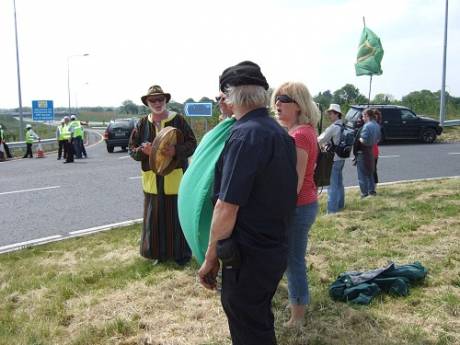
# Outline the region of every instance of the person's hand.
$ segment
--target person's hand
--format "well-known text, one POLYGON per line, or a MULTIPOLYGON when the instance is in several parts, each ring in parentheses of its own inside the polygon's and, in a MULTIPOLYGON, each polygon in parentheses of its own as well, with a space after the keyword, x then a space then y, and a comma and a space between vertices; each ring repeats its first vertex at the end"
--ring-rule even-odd
POLYGON ((141 150, 145 155, 150 156, 152 149, 152 144, 150 142, 146 142, 142 144, 141 149, 141 150))
POLYGON ((353 166, 356 166, 357 164, 357 158, 355 158, 357 157, 353 158, 352 163, 353 166))
POLYGON ((205 288, 213 290, 217 288, 217 283, 216 279, 219 269, 220 265, 218 259, 216 258, 212 260, 207 260, 206 258, 200 269, 198 272, 198 277, 199 275, 200 282, 205 288))
POLYGON ((176 150, 174 145, 170 145, 162 149, 162 154, 165 156, 170 157, 174 157, 176 153, 176 150))

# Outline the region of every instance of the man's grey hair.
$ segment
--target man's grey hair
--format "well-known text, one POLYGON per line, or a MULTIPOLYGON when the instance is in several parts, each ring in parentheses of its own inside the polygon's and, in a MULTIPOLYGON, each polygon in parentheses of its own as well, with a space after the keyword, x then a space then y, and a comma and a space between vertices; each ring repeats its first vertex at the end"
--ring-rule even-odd
POLYGON ((268 92, 262 86, 254 85, 243 85, 241 86, 230 86, 226 88, 226 98, 225 102, 230 105, 242 107, 247 107, 255 109, 255 108, 266 107, 268 103, 268 92))

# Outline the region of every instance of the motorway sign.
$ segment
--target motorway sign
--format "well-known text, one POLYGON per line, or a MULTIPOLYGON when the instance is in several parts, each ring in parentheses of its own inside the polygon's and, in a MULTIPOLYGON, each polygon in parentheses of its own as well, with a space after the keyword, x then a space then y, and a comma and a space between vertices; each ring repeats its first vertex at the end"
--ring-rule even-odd
POLYGON ((53 121, 54 119, 54 112, 53 101, 51 100, 33 100, 32 103, 32 120, 35 121, 53 121))
POLYGON ((212 116, 212 103, 210 102, 191 102, 185 104, 184 109, 186 116, 195 117, 199 117, 203 116, 208 117, 212 116))

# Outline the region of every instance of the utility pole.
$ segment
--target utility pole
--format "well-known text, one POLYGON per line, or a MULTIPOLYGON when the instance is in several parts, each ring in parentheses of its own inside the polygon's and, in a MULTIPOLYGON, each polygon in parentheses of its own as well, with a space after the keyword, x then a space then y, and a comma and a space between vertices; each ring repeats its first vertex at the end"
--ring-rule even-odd
POLYGON ((444 124, 445 119, 446 115, 445 94, 445 90, 446 68, 446 59, 447 43, 447 39, 448 17, 448 0, 446 0, 445 11, 445 19, 444 34, 443 55, 443 59, 442 82, 441 94, 440 105, 440 125, 443 126, 444 124))

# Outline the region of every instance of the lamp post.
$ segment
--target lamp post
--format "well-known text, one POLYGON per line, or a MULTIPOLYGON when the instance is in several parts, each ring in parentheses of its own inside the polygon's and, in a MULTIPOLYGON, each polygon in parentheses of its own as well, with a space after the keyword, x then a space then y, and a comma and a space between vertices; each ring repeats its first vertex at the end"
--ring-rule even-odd
POLYGON ((17 26, 16 13, 16 7, 15 0, 13 0, 14 12, 15 37, 16 47, 16 54, 17 70, 18 92, 19 105, 20 121, 19 140, 23 142, 24 136, 24 124, 23 119, 22 98, 21 92, 20 71, 19 57, 18 40, 17 26))
POLYGON ((68 114, 70 117, 71 113, 71 102, 70 83, 70 62, 71 58, 76 57, 82 57, 89 56, 88 52, 84 54, 80 54, 72 55, 67 57, 67 78, 68 96, 68 114))

